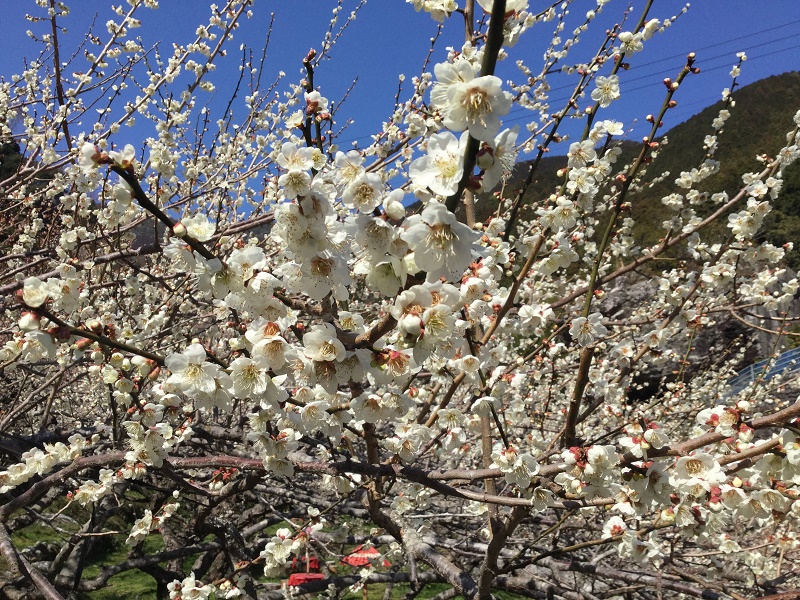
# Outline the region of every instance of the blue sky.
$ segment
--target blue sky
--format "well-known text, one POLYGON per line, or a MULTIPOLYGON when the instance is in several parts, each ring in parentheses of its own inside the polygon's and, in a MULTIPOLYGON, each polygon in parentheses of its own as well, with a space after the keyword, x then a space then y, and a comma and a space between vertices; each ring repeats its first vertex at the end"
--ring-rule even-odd
MULTIPOLYGON (((600 115, 620 120, 629 128, 638 120, 632 136, 636 140, 645 129, 644 117, 659 110, 664 94, 662 78, 678 73, 688 52, 695 51, 701 74, 688 78, 676 96, 679 105, 665 120, 666 129, 686 119, 719 99, 721 90, 730 84, 729 72, 739 50, 749 55, 740 80, 743 85, 773 74, 800 69, 800 14, 796 13, 797 0, 754 2, 750 0, 699 0, 668 29, 648 42, 644 51, 631 57, 631 69, 621 74, 622 98, 600 115)), ((338 126, 351 117, 356 121, 341 138, 342 146, 353 140, 364 146, 392 111, 399 73, 410 77, 419 73, 438 24, 402 0, 368 0, 358 16, 317 72, 316 81, 323 95, 336 101, 358 77, 356 86, 337 117, 338 126)), ((275 25, 267 55, 266 82, 282 69, 288 75, 284 81, 298 81, 301 76, 301 61, 310 47, 319 48, 336 2, 329 0, 257 0, 253 8, 254 16, 243 24, 229 53, 212 76, 220 102, 225 102, 240 60, 239 43, 261 48, 272 11, 275 15, 275 25)), ((142 36, 146 45, 157 41, 185 43, 193 38, 196 25, 207 22, 209 12, 205 2, 194 0, 161 0, 159 11, 141 11, 142 28, 131 32, 142 36)), ((49 29, 49 23, 26 23, 23 13, 43 14, 32 0, 0 0, 6 19, 5 33, 0 39, 0 75, 6 77, 21 70, 22 61, 36 51, 24 33, 27 28, 41 33, 49 29)), ((115 15, 100 0, 75 0, 68 3, 73 13, 62 24, 70 29, 61 41, 68 50, 80 44, 88 25, 97 14, 97 30, 105 34, 104 22, 115 15)), ((527 32, 497 73, 502 77, 520 78, 513 61, 521 57, 534 69, 540 66, 542 53, 551 36, 551 24, 543 23, 527 32)), ((572 62, 584 61, 593 55, 607 28, 613 26, 628 4, 622 0, 612 0, 570 56, 572 62)), ((461 47, 464 27, 458 14, 446 22, 433 56, 434 63, 445 60, 447 46, 461 47)), ((551 77, 553 110, 557 110, 570 92, 573 80, 562 75, 551 77)), ((649 16, 664 20, 680 12, 685 3, 669 0, 656 0, 649 16)), ((570 32, 595 2, 574 0, 565 31, 570 32)), ((506 119, 510 124, 530 122, 526 113, 517 109, 506 119)), ((644 0, 631 0, 634 10, 630 25, 637 19, 644 0)), ((356 4, 356 0, 345 0, 343 18, 356 4)), ((531 10, 539 10, 547 4, 531 0, 531 10)))

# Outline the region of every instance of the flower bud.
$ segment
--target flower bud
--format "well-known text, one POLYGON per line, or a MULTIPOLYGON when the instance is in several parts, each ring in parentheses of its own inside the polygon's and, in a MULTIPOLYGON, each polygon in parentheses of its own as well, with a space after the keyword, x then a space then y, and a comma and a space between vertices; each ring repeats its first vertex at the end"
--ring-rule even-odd
POLYGON ((20 330, 25 331, 35 331, 39 329, 40 322, 40 318, 38 314, 28 311, 26 311, 21 314, 18 324, 20 330))
POLYGON ((476 357, 472 355, 467 355, 461 359, 461 366, 464 372, 469 373, 474 373, 478 371, 480 367, 480 360, 476 357))
POLYGON ((493 150, 489 147, 484 145, 478 153, 476 159, 476 163, 479 168, 483 170, 487 170, 493 166, 495 161, 494 156, 493 150))
POLYGON ((394 200, 388 200, 384 205, 384 209, 388 217, 394 220, 399 220, 403 219, 406 215, 406 210, 402 203, 394 200))
POLYGON ((745 443, 749 443, 753 440, 754 434, 754 429, 753 429, 745 424, 741 424, 739 427, 739 440, 745 443))
POLYGON ((89 348, 93 344, 93 340, 86 338, 80 338, 75 345, 76 349, 83 351, 89 348))
POLYGON ((173 226, 173 233, 176 237, 180 238, 184 238, 187 234, 187 228, 180 222, 173 226))

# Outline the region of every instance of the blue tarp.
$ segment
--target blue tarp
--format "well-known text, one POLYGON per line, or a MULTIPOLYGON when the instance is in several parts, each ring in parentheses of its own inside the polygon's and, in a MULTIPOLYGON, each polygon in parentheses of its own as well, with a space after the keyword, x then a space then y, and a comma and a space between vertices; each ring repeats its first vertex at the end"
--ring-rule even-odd
POLYGON ((766 381, 780 374, 789 373, 800 370, 800 346, 782 353, 775 358, 762 360, 751 365, 742 370, 734 377, 727 382, 729 389, 729 393, 735 394, 741 391, 749 385, 753 380, 760 379, 766 381))

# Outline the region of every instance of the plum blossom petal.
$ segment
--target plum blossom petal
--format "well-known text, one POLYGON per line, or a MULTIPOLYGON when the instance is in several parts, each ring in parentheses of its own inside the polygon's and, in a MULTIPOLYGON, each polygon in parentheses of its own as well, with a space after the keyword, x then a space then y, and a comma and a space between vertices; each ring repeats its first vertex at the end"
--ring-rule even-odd
POLYGON ((454 280, 460 277, 472 261, 473 250, 477 250, 476 242, 480 239, 480 234, 461 223, 457 219, 442 203, 430 202, 420 215, 415 215, 406 220, 410 227, 400 235, 414 252, 414 259, 418 267, 427 272, 427 282, 433 282, 442 277, 448 280, 454 280))

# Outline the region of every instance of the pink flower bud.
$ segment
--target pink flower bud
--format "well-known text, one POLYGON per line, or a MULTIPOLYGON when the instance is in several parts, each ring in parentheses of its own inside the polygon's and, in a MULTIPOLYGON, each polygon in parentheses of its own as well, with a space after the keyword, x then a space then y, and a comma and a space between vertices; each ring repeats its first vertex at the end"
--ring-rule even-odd
POLYGON ((173 233, 176 237, 180 238, 184 238, 187 234, 187 228, 180 222, 173 226, 173 233))

